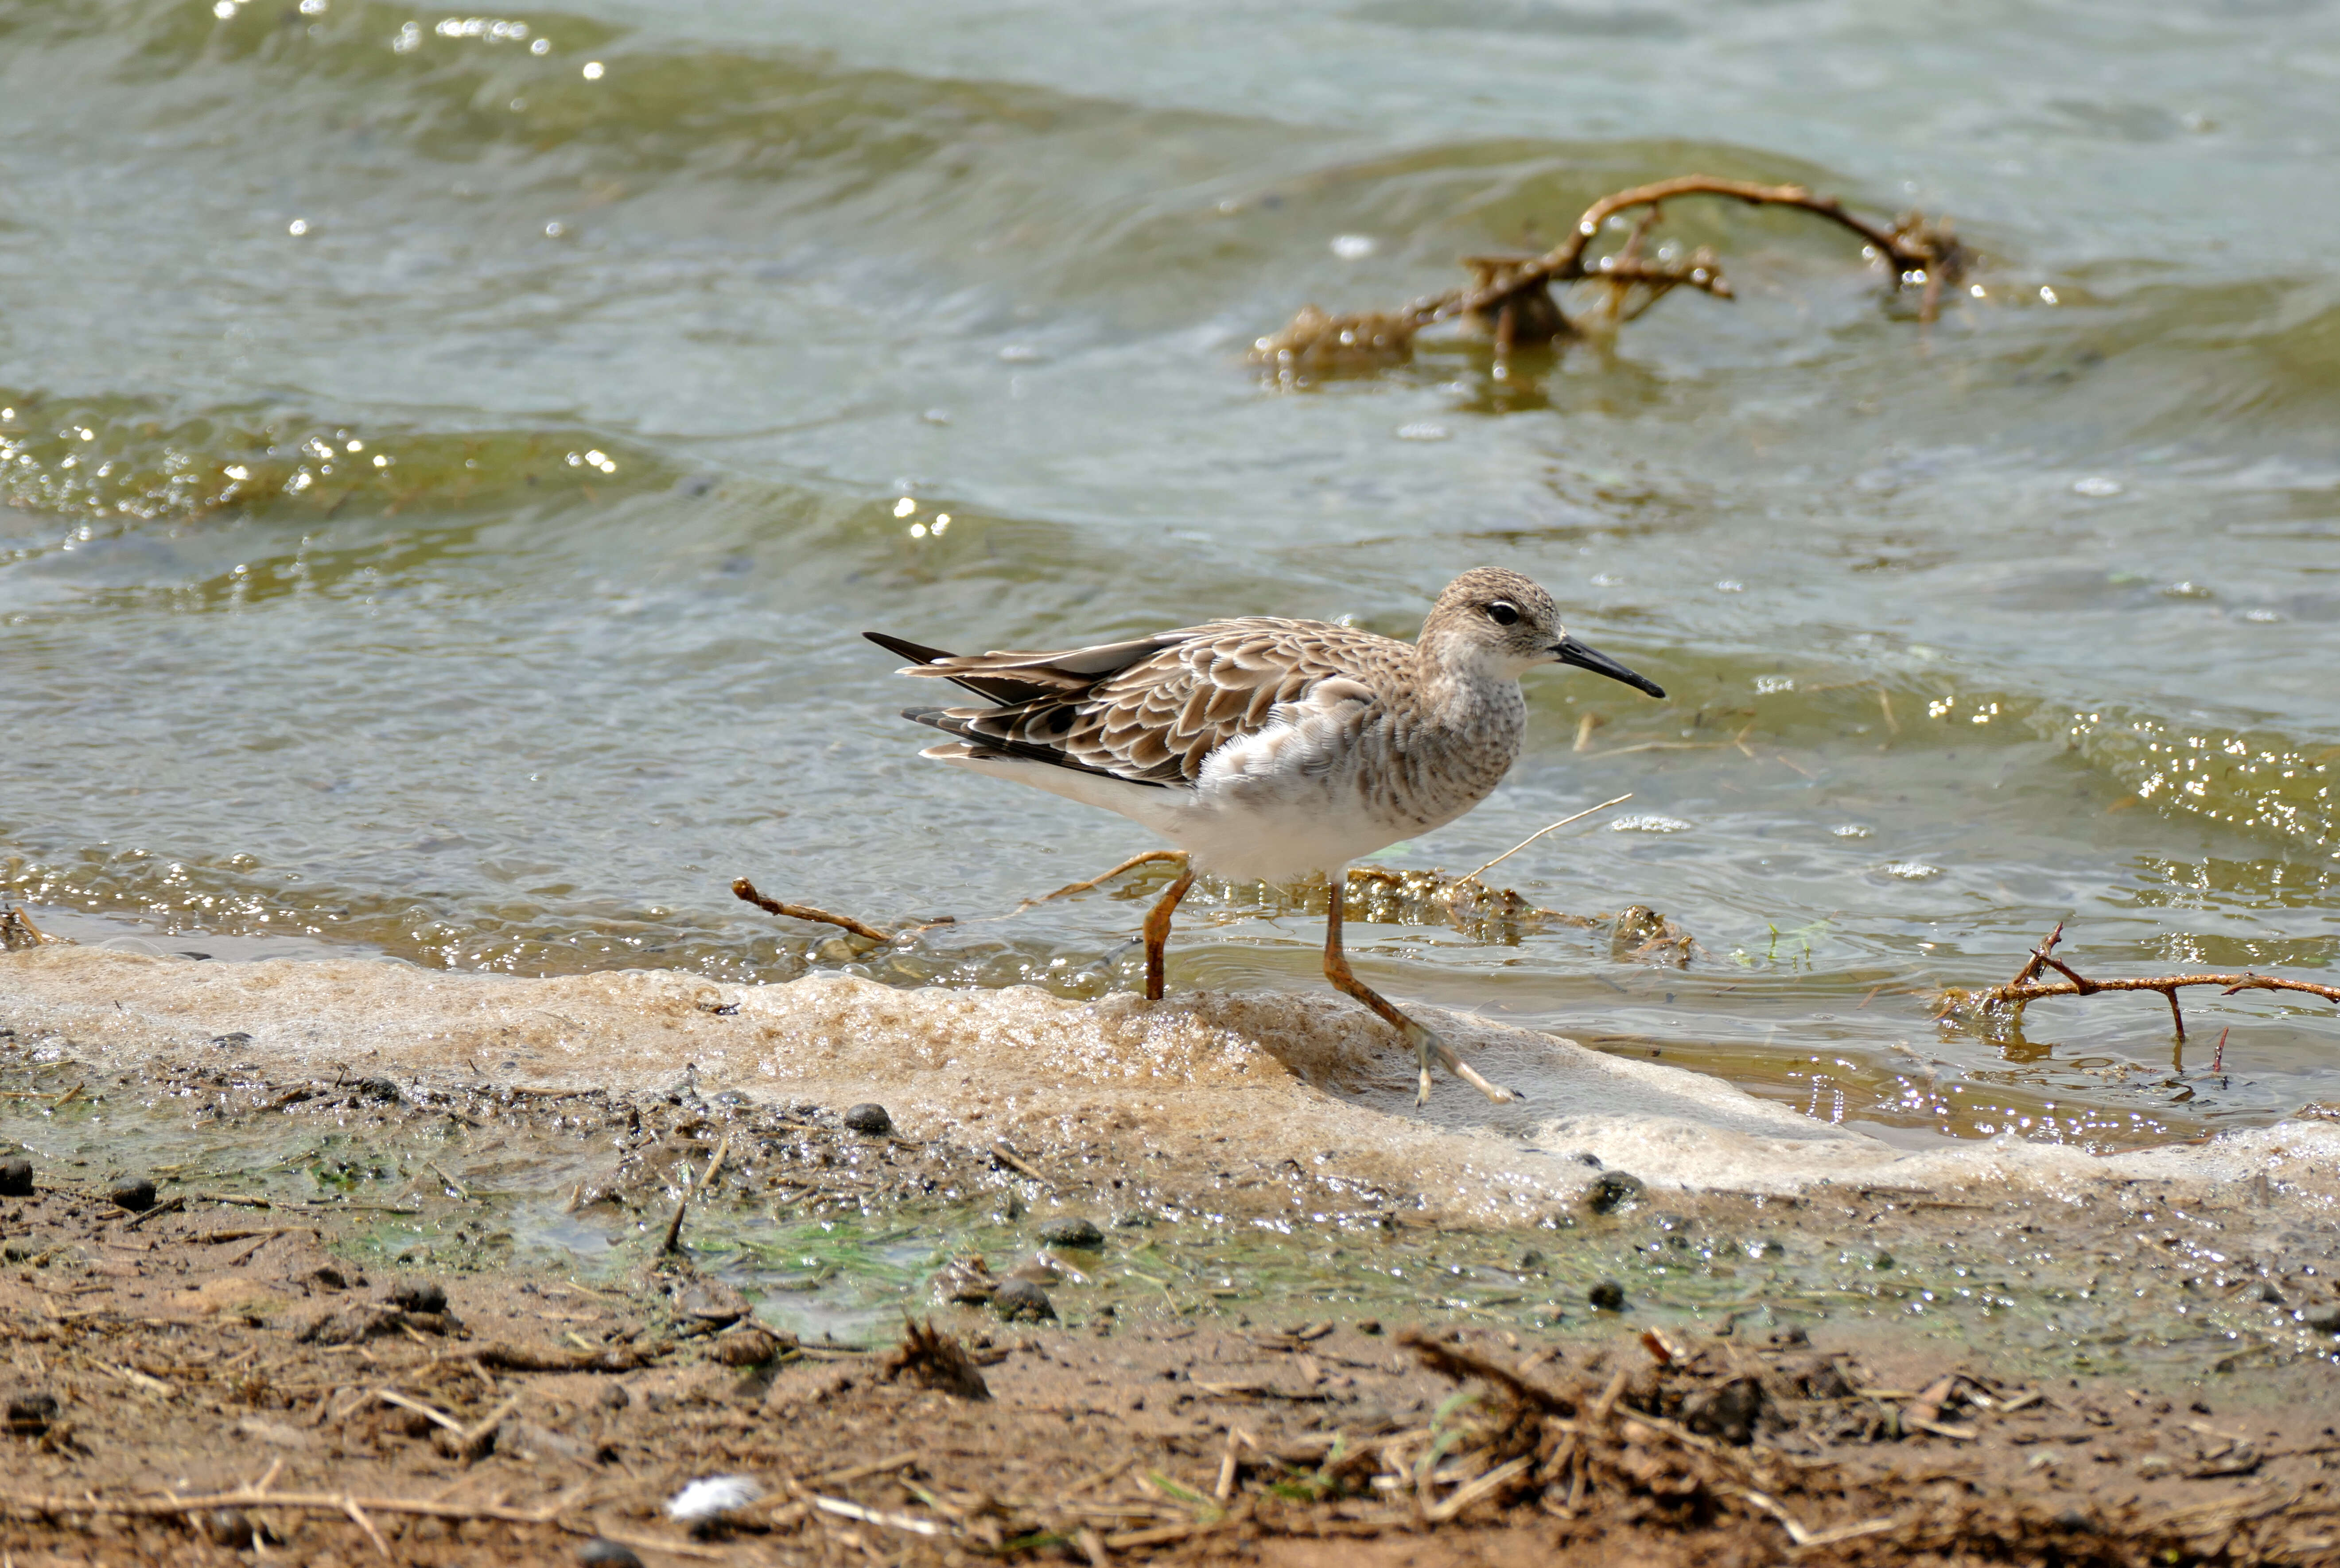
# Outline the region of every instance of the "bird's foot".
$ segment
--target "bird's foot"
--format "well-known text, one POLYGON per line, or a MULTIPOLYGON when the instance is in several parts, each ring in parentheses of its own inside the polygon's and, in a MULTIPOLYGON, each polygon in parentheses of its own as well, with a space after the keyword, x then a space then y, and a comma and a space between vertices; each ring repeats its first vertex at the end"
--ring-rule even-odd
POLYGON ((1521 1097, 1516 1092, 1492 1085, 1458 1057, 1436 1033, 1408 1018, 1404 1036, 1414 1049, 1419 1066, 1417 1107, 1426 1107, 1432 1087, 1431 1061, 1434 1054, 1448 1071, 1479 1090, 1491 1101, 1499 1104, 1511 1103, 1521 1097))

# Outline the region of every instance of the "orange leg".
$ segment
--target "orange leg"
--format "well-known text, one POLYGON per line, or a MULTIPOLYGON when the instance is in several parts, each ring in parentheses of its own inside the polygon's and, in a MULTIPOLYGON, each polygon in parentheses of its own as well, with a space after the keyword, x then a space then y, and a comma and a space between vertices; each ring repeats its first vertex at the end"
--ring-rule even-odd
POLYGON ((1146 961, 1146 997, 1148 1000, 1161 1000, 1165 988, 1165 950, 1174 911, 1190 889, 1196 875, 1189 862, 1149 912, 1143 928, 1146 961))
POLYGON ((1513 1091, 1494 1087, 1458 1057, 1436 1034, 1413 1020, 1357 978, 1347 963, 1343 946, 1344 871, 1336 868, 1330 878, 1324 967, 1326 978, 1334 987, 1357 1000, 1397 1028, 1416 1055, 1419 1067, 1418 1106, 1426 1104, 1432 1087, 1430 1064, 1433 1053, 1448 1069, 1497 1103, 1507 1103, 1517 1097, 1513 1091))

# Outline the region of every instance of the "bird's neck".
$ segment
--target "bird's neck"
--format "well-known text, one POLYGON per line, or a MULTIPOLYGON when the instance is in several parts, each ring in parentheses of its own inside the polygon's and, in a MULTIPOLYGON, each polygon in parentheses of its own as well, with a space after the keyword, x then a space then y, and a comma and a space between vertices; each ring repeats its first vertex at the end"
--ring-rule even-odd
POLYGON ((1482 646, 1445 641, 1426 636, 1415 650, 1411 690, 1414 699, 1415 721, 1431 729, 1482 744, 1508 736, 1515 745, 1525 726, 1525 706, 1515 674, 1482 646))

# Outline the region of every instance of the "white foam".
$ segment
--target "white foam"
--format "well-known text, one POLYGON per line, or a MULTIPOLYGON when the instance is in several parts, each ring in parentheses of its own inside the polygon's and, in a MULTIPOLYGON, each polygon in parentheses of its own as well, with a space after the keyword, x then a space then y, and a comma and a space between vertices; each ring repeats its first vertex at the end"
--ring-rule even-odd
POLYGON ((1408 1195, 1458 1219, 1523 1221, 1574 1199, 1592 1175, 1581 1153, 1661 1186, 1789 1192, 1822 1181, 1884 1181, 1901 1186, 2056 1187, 2120 1179, 2268 1180, 2328 1199, 2340 1165, 2340 1125, 2303 1122, 2116 1158, 2010 1139, 1914 1153, 1823 1123, 1691 1070, 1592 1052, 1567 1041, 1467 1016, 1421 1013, 1491 1079, 1529 1088, 1525 1105, 1496 1106, 1443 1075, 1427 1112, 1413 1109, 1412 1062, 1386 1027, 1337 996, 1186 993, 1155 1005, 1125 994, 1082 1004, 1025 987, 996 991, 901 990, 841 976, 748 987, 670 971, 629 971, 537 979, 444 973, 382 960, 272 960, 234 966, 53 946, 0 957, 0 1005, 23 1037, 45 1030, 71 1038, 74 1053, 119 1068, 208 1056, 213 1037, 239 1032, 233 1057, 276 1073, 320 1070, 636 1092, 671 1087, 689 1070, 702 1095, 729 1090, 832 1106, 880 1099, 907 1136, 1085 1144, 1118 1158, 1169 1156, 1172 1169, 1204 1170, 1234 1157, 1315 1168, 1329 1154, 1342 1173, 1408 1195))

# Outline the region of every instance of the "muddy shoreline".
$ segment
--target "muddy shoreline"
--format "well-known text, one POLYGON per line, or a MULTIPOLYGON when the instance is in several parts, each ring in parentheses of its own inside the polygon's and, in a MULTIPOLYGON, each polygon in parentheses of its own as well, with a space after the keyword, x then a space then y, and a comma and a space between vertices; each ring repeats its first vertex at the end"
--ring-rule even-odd
MULTIPOLYGON (((685 1252, 595 1283, 505 1264, 401 1268, 336 1208, 163 1198, 142 1213, 94 1196, 52 1190, 8 1201, 0 1318, 8 1346, 9 1483, 0 1501, 0 1549, 32 1562, 538 1563, 618 1543, 645 1562, 1248 1561, 1525 1562, 1594 1543, 1632 1563, 2328 1563, 2340 1523, 2328 1366, 2302 1359, 2220 1379, 2038 1376, 1847 1322, 1694 1336, 1612 1312, 1577 1330, 1515 1331, 1435 1314, 1419 1321, 1079 1311, 1028 1322, 993 1304, 924 1301, 917 1317, 960 1348, 957 1393, 884 1335, 844 1345, 778 1330, 685 1252), (692 1528, 667 1508, 689 1482, 746 1476, 753 1501, 692 1528)), ((1114 1246, 1063 1252, 1096 1267, 1114 1246)))
MULTIPOLYGON (((1616 1080, 1677 1115, 1556 1120, 1586 1135, 1561 1153, 1456 1120, 1362 1141, 1375 1112, 1341 1106, 1329 1067, 1274 997, 1204 1002, 1175 1022, 1210 1048, 1155 1063, 1135 1088, 1096 1082, 1128 1037, 1094 1034, 1092 1077, 1064 1097, 967 1095, 952 1116, 915 1070, 872 1111, 869 1061, 967 1044, 1006 1018, 1007 1049, 1056 1051, 1113 1007, 947 997, 957 1035, 906 1035, 923 1001, 843 991, 862 1024, 820 1037, 847 1058, 805 1071, 805 1040, 780 1041, 764 1083, 696 1048, 743 1019, 722 988, 564 1018, 634 1042, 590 1087, 501 1030, 526 989, 453 982, 438 1016, 301 1010, 340 968, 114 961, 62 999, 15 970, 0 1007, 0 1140, 31 1162, 34 1193, 0 1198, 0 1315, 15 1429, 5 1548, 18 1561, 539 1563, 600 1533, 655 1562, 1052 1559, 1533 1561, 1596 1541, 1628 1562, 2328 1562, 2339 1539, 2330 1416, 2340 1365, 2340 1235, 2329 1222, 2324 1127, 2302 1123, 2145 1157, 1868 1157, 1829 1182, 1826 1157, 1865 1141, 1732 1133, 1733 1099, 1707 1103, 1654 1073, 1616 1080), (959 1345, 992 1396, 976 1403, 885 1368, 913 1319, 959 1345), (758 1504, 695 1535, 661 1511, 690 1479, 736 1472, 761 1490, 758 1504), (241 1501, 176 1513, 170 1496, 236 1495, 272 1469, 279 1495, 372 1500, 372 1510, 241 1501), (1746 1151, 1748 1186, 1688 1179, 1746 1151), (1791 1186, 1779 1171, 1800 1148, 1818 1168, 1791 1186)), ((592 982, 659 996, 679 983, 649 975, 592 982)))

